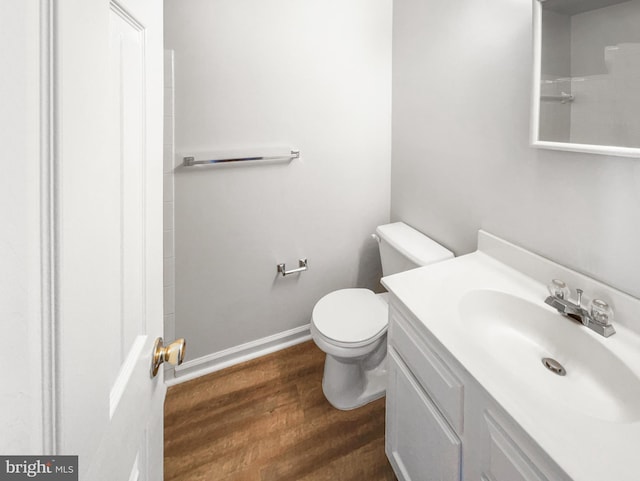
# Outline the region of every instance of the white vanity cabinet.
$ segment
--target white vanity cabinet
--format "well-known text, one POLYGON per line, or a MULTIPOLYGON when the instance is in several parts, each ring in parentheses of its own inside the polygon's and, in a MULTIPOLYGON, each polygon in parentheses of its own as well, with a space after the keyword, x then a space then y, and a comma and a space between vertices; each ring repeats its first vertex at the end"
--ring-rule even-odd
POLYGON ((386 452, 399 481, 571 481, 504 411, 475 380, 428 331, 422 322, 416 319, 397 297, 391 294, 389 332, 389 382, 387 390, 386 452))

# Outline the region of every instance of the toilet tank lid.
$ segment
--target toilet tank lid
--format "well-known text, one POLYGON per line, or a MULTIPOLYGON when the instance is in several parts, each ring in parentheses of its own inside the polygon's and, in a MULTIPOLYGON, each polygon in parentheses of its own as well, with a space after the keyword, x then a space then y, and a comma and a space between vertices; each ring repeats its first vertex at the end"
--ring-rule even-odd
POLYGON ((394 223, 378 226, 376 230, 376 234, 417 265, 423 266, 455 257, 453 253, 444 247, 423 234, 402 222, 396 222, 394 223))

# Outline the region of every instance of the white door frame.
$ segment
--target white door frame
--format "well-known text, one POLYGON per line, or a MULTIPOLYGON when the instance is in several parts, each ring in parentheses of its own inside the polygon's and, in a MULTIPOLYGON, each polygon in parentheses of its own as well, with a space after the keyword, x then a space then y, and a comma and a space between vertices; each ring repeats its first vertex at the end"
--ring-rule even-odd
POLYGON ((57 307, 58 209, 58 186, 56 173, 58 164, 56 107, 55 100, 57 91, 55 65, 56 58, 55 31, 55 0, 40 0, 40 158, 40 177, 41 181, 40 194, 40 219, 41 231, 40 235, 41 277, 41 348, 42 358, 41 362, 42 396, 42 437, 43 453, 58 454, 58 419, 56 407, 59 389, 57 382, 57 345, 58 311, 57 307))

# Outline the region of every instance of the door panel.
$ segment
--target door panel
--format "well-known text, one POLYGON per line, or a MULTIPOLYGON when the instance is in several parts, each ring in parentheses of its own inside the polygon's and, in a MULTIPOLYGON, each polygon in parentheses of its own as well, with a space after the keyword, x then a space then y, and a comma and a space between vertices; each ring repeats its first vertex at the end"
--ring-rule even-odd
MULTIPOLYGON (((119 350, 118 354, 111 359, 110 376, 113 390, 127 381, 134 365, 132 361, 140 356, 146 336, 144 277, 145 273, 144 242, 144 116, 144 27, 112 3, 109 22, 109 99, 111 136, 112 142, 110 155, 115 176, 113 190, 119 193, 112 206, 115 226, 113 247, 118 264, 114 266, 121 288, 119 303, 120 315, 112 319, 108 330, 109 342, 119 350)), ((116 406, 111 405, 112 412, 116 406)))
POLYGON ((150 371, 153 342, 162 332, 162 1, 66 0, 56 4, 57 71, 58 215, 57 221, 59 260, 58 291, 59 329, 57 343, 57 409, 58 453, 79 455, 80 479, 93 480, 162 479, 162 408, 165 391, 162 374, 152 380, 150 371))
POLYGON ((508 435, 504 426, 502 426, 496 417, 492 415, 491 411, 487 410, 484 417, 490 439, 490 460, 488 472, 484 474, 484 477, 493 481, 548 481, 542 474, 517 443, 508 435))

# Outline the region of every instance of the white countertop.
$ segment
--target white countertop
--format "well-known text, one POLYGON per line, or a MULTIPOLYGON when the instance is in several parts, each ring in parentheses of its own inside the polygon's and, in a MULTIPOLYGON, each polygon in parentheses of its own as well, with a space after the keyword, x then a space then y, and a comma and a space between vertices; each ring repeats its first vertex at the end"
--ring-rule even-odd
MULTIPOLYGON (((614 403, 610 405, 587 393, 579 403, 558 399, 558 382, 568 382, 572 366, 567 365, 567 378, 563 379, 546 371, 538 359, 535 364, 521 361, 521 366, 513 365, 513 359, 487 345, 487 336, 478 336, 478 324, 471 330, 460 306, 466 293, 479 290, 497 291, 556 313, 543 303, 547 295, 546 282, 554 277, 581 283, 572 287, 584 286, 585 292, 605 298, 616 310, 616 334, 606 339, 584 327, 558 315, 558 323, 567 323, 567 329, 576 329, 577 338, 587 332, 589 346, 599 343, 614 355, 624 368, 625 396, 634 395, 640 387, 640 339, 634 321, 640 322, 640 314, 634 320, 629 317, 640 313, 640 301, 485 233, 480 233, 479 251, 455 259, 383 278, 382 284, 405 305, 462 365, 565 472, 576 481, 640 481, 640 397, 634 401, 639 406, 637 410, 629 403, 617 413, 614 403)), ((609 372, 614 380, 617 372, 609 372)))

